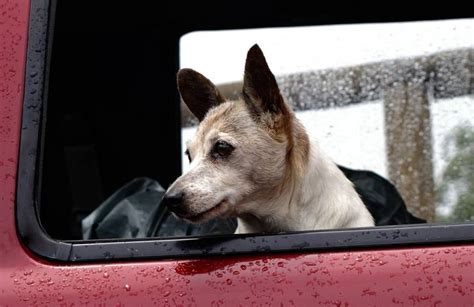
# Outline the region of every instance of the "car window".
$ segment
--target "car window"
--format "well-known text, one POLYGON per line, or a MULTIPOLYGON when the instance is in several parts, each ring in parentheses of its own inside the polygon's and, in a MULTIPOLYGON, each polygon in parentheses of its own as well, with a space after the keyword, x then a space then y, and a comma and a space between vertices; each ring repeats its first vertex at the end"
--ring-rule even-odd
MULTIPOLYGON (((472 223, 457 223, 472 220, 472 105, 472 39, 473 19, 377 24, 353 24, 221 31, 221 24, 203 26, 195 20, 182 27, 165 27, 170 20, 146 18, 127 28, 113 15, 105 22, 99 11, 90 12, 78 4, 35 2, 31 9, 24 100, 16 211, 19 234, 23 242, 35 253, 50 259, 66 261, 218 255, 239 253, 284 252, 382 246, 463 242, 472 239, 472 223), (197 226, 179 220, 160 204, 165 191, 175 179, 188 169, 184 155, 185 143, 195 132, 197 122, 184 107, 180 110, 180 97, 176 87, 176 73, 180 67, 189 67, 201 72, 218 85, 221 92, 228 98, 238 98, 246 51, 256 42, 261 46, 282 92, 311 136, 315 138, 353 184, 379 227, 246 235, 234 235, 235 219, 221 219, 197 226), (90 23, 77 23, 84 14, 90 14, 90 23), (205 29, 213 31, 186 32, 205 29)), ((229 22, 224 28, 246 27, 251 24, 229 22)), ((267 26, 282 25, 269 17, 267 26)), ((305 24, 321 23, 316 19, 307 19, 305 24)))
MULTIPOLYGON (((219 31, 205 31, 189 33, 180 39, 180 66, 194 68, 220 86, 221 91, 232 98, 237 97, 241 90, 246 49, 256 42, 261 46, 284 94, 309 133, 336 163, 349 168, 372 171, 391 181, 401 193, 411 212, 430 222, 458 222, 474 220, 474 182, 473 171, 474 101, 472 94, 472 58, 474 42, 474 20, 470 19, 436 21, 365 24, 219 31)), ((196 132, 196 120, 182 103, 182 147, 186 149, 186 143, 196 132)), ((184 172, 189 168, 188 159, 183 155, 182 160, 184 172)))

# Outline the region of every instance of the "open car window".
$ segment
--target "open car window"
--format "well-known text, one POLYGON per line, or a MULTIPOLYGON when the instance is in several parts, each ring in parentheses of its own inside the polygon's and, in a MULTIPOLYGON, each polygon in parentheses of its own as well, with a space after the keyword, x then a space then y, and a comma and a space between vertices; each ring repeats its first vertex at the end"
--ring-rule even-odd
MULTIPOLYGON (((25 97, 17 201, 17 217, 19 233, 30 249, 50 259, 76 261, 238 253, 324 249, 441 242, 458 242, 472 239, 473 202, 472 197, 472 111, 474 105, 472 95, 473 19, 464 19, 420 22, 359 24, 225 31, 187 32, 204 29, 195 25, 174 31, 158 29, 145 22, 130 28, 119 27, 112 29, 92 17, 91 23, 80 28, 72 17, 75 5, 33 2, 29 39, 25 97), (165 190, 187 167, 183 154, 186 140, 191 138, 196 128, 196 121, 180 103, 175 76, 178 67, 191 67, 205 74, 216 83, 228 98, 239 96, 246 50, 255 43, 261 45, 283 93, 310 134, 356 184, 370 178, 385 187, 393 187, 413 218, 393 223, 378 218, 380 226, 368 229, 350 229, 277 234, 232 235, 236 220, 224 220, 206 225, 192 226, 176 218, 159 205, 165 190)), ((367 193, 368 201, 381 201, 362 188, 358 194, 367 193)), ((206 29, 219 30, 218 25, 206 29)))

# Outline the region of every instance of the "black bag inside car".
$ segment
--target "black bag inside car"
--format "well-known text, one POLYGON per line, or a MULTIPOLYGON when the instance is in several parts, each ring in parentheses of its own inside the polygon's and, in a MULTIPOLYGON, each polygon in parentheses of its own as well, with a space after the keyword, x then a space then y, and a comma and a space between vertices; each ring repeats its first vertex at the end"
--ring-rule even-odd
POLYGON ((356 190, 369 211, 373 216, 377 226, 387 225, 410 224, 426 223, 426 221, 411 214, 408 210, 403 199, 395 187, 387 180, 373 172, 361 170, 353 170, 342 166, 338 166, 354 185, 356 190))

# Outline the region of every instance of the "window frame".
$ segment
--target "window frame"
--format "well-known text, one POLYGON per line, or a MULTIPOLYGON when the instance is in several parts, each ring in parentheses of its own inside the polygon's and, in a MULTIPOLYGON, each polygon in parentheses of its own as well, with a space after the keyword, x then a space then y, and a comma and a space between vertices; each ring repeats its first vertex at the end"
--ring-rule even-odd
MULTIPOLYGON (((23 244, 36 255, 52 261, 73 262, 176 258, 268 253, 296 252, 319 252, 331 250, 346 250, 417 246, 460 244, 474 242, 474 222, 450 224, 427 224, 384 226, 366 228, 311 231, 269 235, 259 234, 223 235, 215 236, 101 240, 89 241, 60 241, 49 237, 43 228, 39 219, 39 204, 41 189, 41 160, 44 141, 43 131, 46 120, 48 77, 51 54, 56 1, 43 0, 31 0, 30 14, 22 121, 16 200, 16 217, 18 234, 23 244)), ((266 26, 289 26, 294 20, 288 17, 285 21, 275 19, 274 23, 266 26)), ((346 23, 375 21, 369 18, 362 20, 345 20, 346 23)), ((183 29, 182 35, 188 32, 202 29, 183 29)), ((299 23, 315 24, 315 20, 307 20, 299 23)), ((218 23, 217 28, 227 28, 218 23)), ((335 17, 334 22, 342 22, 335 17)), ((228 28, 237 27, 234 23, 228 28)), ((256 25, 248 22, 249 27, 256 25)), ((322 19, 322 24, 329 22, 322 19)))

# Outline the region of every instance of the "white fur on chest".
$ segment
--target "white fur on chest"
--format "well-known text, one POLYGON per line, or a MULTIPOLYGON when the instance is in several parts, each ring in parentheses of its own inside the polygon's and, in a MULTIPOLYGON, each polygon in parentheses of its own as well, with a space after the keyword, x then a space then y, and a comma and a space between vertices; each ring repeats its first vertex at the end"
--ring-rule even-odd
POLYGON ((262 206, 267 212, 259 212, 253 217, 248 216, 239 218, 236 233, 269 232, 299 231, 308 230, 346 228, 374 226, 373 218, 361 200, 351 183, 333 161, 320 150, 316 143, 312 141, 310 149, 310 155, 306 174, 300 183, 296 184, 293 190, 290 189, 278 199, 269 204, 262 206))

